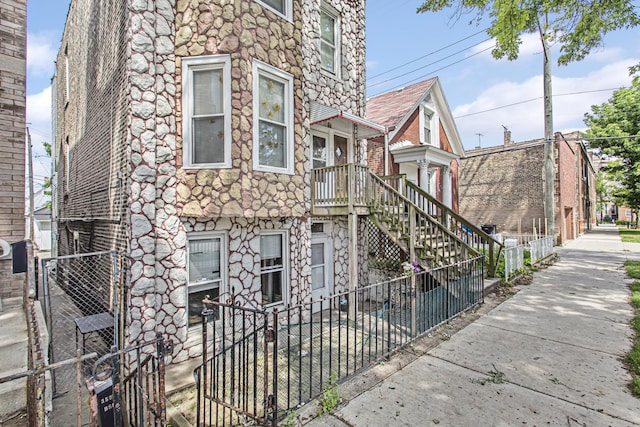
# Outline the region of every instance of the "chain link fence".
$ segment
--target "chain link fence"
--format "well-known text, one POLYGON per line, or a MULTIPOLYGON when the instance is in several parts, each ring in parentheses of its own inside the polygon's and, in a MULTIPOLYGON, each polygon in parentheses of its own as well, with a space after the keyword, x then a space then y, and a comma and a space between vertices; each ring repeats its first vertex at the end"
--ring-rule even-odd
MULTIPOLYGON (((40 259, 41 278, 38 288, 37 297, 42 306, 49 341, 47 351, 49 365, 93 353, 100 356, 109 352, 112 345, 118 347, 122 329, 122 308, 121 303, 124 299, 122 282, 123 278, 123 258, 117 251, 106 251, 40 259)), ((63 425, 71 409, 75 410, 77 397, 79 376, 78 367, 71 364, 66 364, 51 371, 51 389, 53 394, 51 416, 54 425, 63 425)))

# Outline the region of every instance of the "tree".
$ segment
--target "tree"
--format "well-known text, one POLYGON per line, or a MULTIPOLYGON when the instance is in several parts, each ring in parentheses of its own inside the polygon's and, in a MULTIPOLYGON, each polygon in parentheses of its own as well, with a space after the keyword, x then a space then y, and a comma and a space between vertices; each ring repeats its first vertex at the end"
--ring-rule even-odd
POLYGON ((640 18, 632 0, 522 0, 518 1, 456 0, 427 0, 417 9, 418 13, 439 11, 448 8, 455 7, 454 19, 467 14, 475 15, 469 23, 478 23, 487 17, 492 21, 487 33, 495 39, 496 45, 492 52, 495 59, 507 57, 510 61, 518 58, 522 34, 543 32, 547 34, 555 34, 555 43, 560 45, 561 54, 558 59, 560 66, 584 59, 593 49, 602 45, 604 35, 608 32, 624 28, 630 28, 640 24, 640 18), (540 18, 547 22, 545 30, 541 31, 540 18))
MULTIPOLYGON (((43 184, 43 192, 45 196, 52 197, 52 177, 46 177, 43 184)), ((50 143, 44 142, 43 141, 43 145, 45 149, 46 155, 50 158, 52 154, 52 148, 50 143)), ((51 198, 45 202, 45 207, 51 210, 52 206, 51 198)))
POLYGON ((591 107, 591 112, 585 114, 585 123, 589 128, 585 135, 591 139, 591 145, 602 149, 603 153, 612 156, 615 160, 608 163, 606 171, 616 177, 620 184, 620 188, 615 190, 613 196, 623 204, 635 210, 640 209, 640 108, 640 74, 636 73, 631 86, 614 91, 612 97, 605 103, 591 107))

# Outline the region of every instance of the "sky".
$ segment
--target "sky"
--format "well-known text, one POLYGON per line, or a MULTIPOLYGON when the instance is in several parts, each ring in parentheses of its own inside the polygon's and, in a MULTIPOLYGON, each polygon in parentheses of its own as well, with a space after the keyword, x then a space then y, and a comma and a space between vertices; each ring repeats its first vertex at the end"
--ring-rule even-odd
MULTIPOLYGON (((503 140, 503 126, 510 130, 514 142, 544 137, 542 63, 541 44, 536 35, 524 36, 519 58, 515 61, 495 60, 491 55, 492 42, 484 32, 489 22, 481 22, 480 26, 468 25, 469 16, 453 22, 450 18, 451 11, 415 14, 421 0, 366 0, 367 66, 367 97, 408 85, 438 75, 465 149, 501 145, 503 140)), ((585 129, 583 118, 592 105, 607 102, 613 90, 630 85, 629 66, 640 63, 640 28, 609 33, 604 40, 604 46, 592 52, 585 60, 565 66, 552 65, 553 86, 554 130, 562 132, 585 129)), ((46 157, 42 143, 51 141, 50 88, 56 54, 58 50, 69 4, 69 0, 27 0, 27 120, 33 141, 35 189, 40 188, 45 176, 49 175, 49 161, 46 157)), ((552 47, 552 57, 557 59, 558 51, 552 47)))

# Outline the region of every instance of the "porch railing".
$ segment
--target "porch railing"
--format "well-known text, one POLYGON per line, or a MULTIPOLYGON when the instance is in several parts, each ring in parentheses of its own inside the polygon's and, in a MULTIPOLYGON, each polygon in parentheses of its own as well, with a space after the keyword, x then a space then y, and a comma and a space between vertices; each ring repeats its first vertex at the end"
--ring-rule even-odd
POLYGON ((477 251, 485 254, 488 267, 488 273, 491 277, 495 275, 495 269, 497 265, 503 245, 480 228, 463 217, 441 202, 412 182, 406 179, 406 175, 396 175, 381 178, 405 195, 408 199, 428 213, 438 219, 440 223, 444 225, 464 241, 468 245, 477 251))

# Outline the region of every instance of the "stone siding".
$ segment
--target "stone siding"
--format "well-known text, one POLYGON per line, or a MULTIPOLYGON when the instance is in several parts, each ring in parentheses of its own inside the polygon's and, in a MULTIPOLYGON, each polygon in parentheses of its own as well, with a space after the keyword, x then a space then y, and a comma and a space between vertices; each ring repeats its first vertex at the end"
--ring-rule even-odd
MULTIPOLYGON (((0 47, 0 195, 0 238, 10 244, 25 239, 25 143, 26 61, 26 0, 0 0, 0 32, 2 36, 0 47)), ((0 299, 23 296, 24 274, 12 274, 12 262, 10 258, 0 260, 0 299)))

